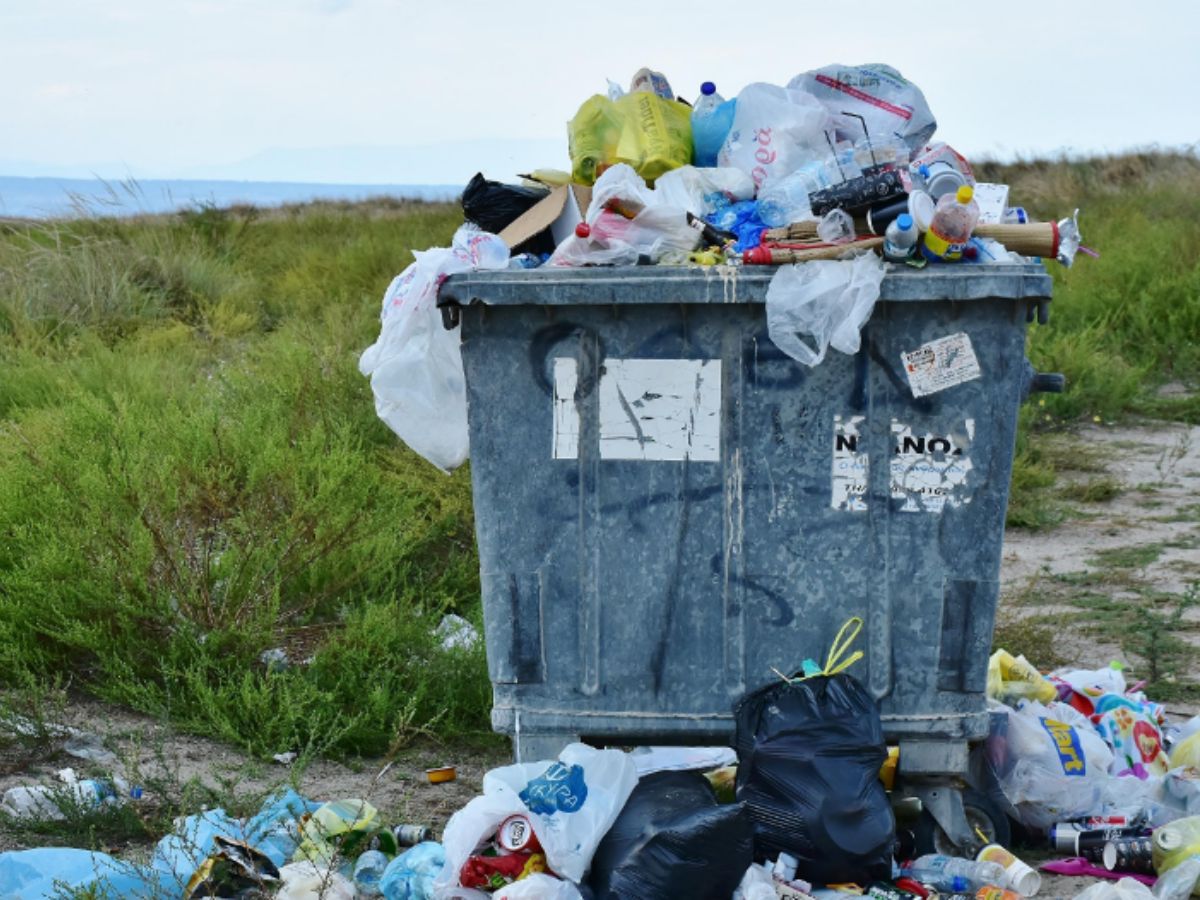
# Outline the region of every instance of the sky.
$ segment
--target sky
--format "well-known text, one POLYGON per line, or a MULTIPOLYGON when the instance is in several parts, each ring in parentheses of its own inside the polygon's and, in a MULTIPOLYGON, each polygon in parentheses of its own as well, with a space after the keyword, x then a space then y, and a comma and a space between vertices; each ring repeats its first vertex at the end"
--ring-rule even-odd
POLYGON ((586 98, 647 65, 666 74, 676 92, 693 100, 702 81, 711 79, 727 97, 753 81, 783 84, 803 71, 834 63, 887 62, 921 87, 939 123, 938 136, 971 158, 1117 151, 1154 144, 1175 147, 1200 142, 1200 2, 1068 3, 1051 0, 929 5, 897 2, 685 3, 566 3, 380 0, 0 0, 0 175, 233 178, 354 183, 463 183, 478 169, 497 179, 539 166, 568 168, 566 124, 586 98))

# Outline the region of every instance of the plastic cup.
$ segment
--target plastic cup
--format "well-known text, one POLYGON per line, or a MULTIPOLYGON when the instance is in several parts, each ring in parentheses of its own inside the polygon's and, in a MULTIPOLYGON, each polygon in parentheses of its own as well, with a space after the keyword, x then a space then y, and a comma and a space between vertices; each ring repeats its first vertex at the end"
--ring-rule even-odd
POLYGON ((977 856, 977 860, 997 863, 1005 869, 1005 884, 1002 886, 1008 888, 1025 897, 1035 896, 1040 889, 1041 883, 1041 875, 999 844, 991 844, 984 847, 977 856))

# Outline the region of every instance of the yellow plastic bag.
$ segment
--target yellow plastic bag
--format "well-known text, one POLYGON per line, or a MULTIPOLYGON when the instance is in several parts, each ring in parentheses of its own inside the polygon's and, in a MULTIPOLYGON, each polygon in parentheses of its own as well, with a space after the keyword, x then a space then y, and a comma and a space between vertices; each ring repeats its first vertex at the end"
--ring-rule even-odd
POLYGON ((690 111, 686 105, 645 92, 634 92, 614 101, 602 95, 596 95, 586 100, 567 127, 573 179, 580 184, 592 184, 605 167, 618 163, 627 163, 649 183, 667 171, 691 163, 692 143, 690 111))
POLYGON ((1044 703, 1052 702, 1057 696, 1057 688, 1022 656, 1015 657, 1003 650, 998 650, 990 657, 987 678, 987 697, 1008 703, 1021 699, 1029 699, 1044 703))
POLYGON ((339 855, 353 857, 369 839, 378 837, 381 850, 389 854, 397 852, 394 838, 384 825, 375 807, 367 801, 359 799, 346 799, 326 803, 301 820, 300 843, 293 856, 295 863, 307 860, 326 866, 339 855))
POLYGON ((1200 769, 1200 731, 1186 738, 1173 747, 1169 755, 1170 768, 1189 767, 1200 769))

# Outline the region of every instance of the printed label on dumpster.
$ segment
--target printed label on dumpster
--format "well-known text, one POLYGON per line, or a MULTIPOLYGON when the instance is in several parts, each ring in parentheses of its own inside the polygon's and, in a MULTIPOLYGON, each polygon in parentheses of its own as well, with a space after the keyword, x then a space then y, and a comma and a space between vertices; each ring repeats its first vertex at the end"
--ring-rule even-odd
POLYGON ((605 359, 599 369, 599 382, 594 392, 579 384, 577 361, 573 358, 554 359, 553 436, 553 459, 578 459, 583 415, 598 415, 599 452, 601 459, 717 462, 720 458, 721 360, 657 359, 605 359))
POLYGON ((941 513, 944 508, 965 505, 971 501, 969 479, 974 466, 968 454, 975 430, 974 419, 965 419, 963 427, 943 434, 932 432, 918 433, 910 426, 893 419, 891 425, 893 452, 891 467, 891 494, 893 499, 904 501, 900 511, 941 513))
POLYGON ((902 362, 914 397, 926 396, 980 377, 981 371, 969 337, 966 333, 960 332, 931 341, 913 351, 901 353, 902 362))
POLYGON ((867 507, 865 498, 868 479, 868 455, 865 448, 860 450, 860 427, 865 420, 864 416, 838 416, 834 417, 833 439, 831 507, 836 509, 854 512, 866 511, 867 507))

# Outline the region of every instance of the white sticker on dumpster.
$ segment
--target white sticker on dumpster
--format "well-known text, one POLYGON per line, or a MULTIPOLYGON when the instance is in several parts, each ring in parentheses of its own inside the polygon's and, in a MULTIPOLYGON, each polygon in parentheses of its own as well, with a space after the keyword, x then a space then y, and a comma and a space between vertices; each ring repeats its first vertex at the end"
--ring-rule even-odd
MULTIPOLYGON (((720 460, 721 396, 721 360, 607 358, 601 364, 595 408, 598 412, 599 455, 602 459, 662 461, 681 460, 712 462, 720 460)), ((579 401, 578 367, 575 358, 557 358, 554 362, 553 458, 578 459, 582 412, 590 407, 586 397, 579 401)))
POLYGON ((943 434, 932 432, 918 433, 910 426, 893 419, 891 425, 893 452, 891 467, 891 494, 893 499, 904 501, 900 511, 940 513, 947 507, 957 507, 971 503, 970 475, 974 467, 968 453, 975 434, 975 421, 966 418, 961 429, 955 429, 943 434))
POLYGON ((981 370, 969 337, 966 333, 960 332, 931 341, 910 352, 900 353, 914 398, 930 395, 981 376, 981 370))
POLYGON ((831 506, 835 509, 854 512, 866 511, 867 506, 865 498, 869 472, 868 455, 865 448, 860 449, 861 429, 865 416, 834 416, 832 468, 832 485, 831 506))

